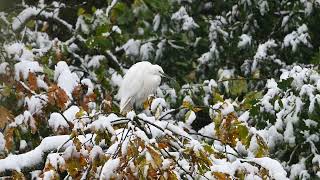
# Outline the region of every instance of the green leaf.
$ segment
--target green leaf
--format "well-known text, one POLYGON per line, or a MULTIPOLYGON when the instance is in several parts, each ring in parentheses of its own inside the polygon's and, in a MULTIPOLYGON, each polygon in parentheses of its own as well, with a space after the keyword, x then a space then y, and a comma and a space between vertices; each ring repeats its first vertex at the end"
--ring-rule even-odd
POLYGON ((49 79, 53 80, 54 76, 54 71, 47 66, 44 66, 43 69, 44 73, 46 74, 49 79))
POLYGON ((238 77, 242 80, 238 80, 232 81, 230 83, 230 94, 234 96, 238 96, 242 94, 247 92, 248 91, 248 87, 247 82, 244 78, 240 77, 238 77))
POLYGON ((239 135, 241 140, 244 144, 246 143, 248 139, 248 135, 249 133, 248 129, 244 124, 240 124, 239 126, 238 124, 239 135))
POLYGON ((85 8, 84 10, 81 6, 78 10, 77 15, 79 16, 84 14, 85 12, 85 8))
POLYGON ((287 89, 291 88, 291 85, 294 79, 291 77, 290 78, 282 80, 281 81, 277 83, 279 88, 283 90, 287 90, 287 89))

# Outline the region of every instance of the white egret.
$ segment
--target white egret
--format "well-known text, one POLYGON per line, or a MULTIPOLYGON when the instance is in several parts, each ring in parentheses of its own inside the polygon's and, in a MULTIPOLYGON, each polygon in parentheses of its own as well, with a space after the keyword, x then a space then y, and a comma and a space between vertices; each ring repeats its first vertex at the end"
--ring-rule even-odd
POLYGON ((131 110, 132 110, 134 105, 138 106, 142 105, 143 102, 147 100, 148 96, 154 93, 160 84, 161 82, 161 77, 165 76, 163 69, 158 65, 154 65, 147 61, 143 61, 135 64, 129 68, 125 75, 121 84, 117 95, 120 100, 120 113, 125 114, 131 110))

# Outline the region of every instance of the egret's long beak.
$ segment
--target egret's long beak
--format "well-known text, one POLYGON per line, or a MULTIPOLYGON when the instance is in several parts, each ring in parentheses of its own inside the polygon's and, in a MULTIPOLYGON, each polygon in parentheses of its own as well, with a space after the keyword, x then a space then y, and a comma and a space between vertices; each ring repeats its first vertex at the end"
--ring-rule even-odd
POLYGON ((177 81, 168 75, 164 73, 161 73, 160 71, 161 76, 169 79, 174 81, 175 82, 177 81))

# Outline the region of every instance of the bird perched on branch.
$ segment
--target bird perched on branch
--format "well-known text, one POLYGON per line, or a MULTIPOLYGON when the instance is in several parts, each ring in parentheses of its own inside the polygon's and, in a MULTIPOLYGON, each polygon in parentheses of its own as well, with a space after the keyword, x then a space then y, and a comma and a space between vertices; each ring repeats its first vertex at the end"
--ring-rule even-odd
POLYGON ((143 102, 147 100, 148 96, 156 92, 156 90, 159 86, 161 82, 161 77, 166 77, 162 68, 158 65, 154 65, 147 61, 143 61, 135 64, 129 68, 125 75, 121 84, 117 95, 120 100, 120 113, 125 114, 131 110, 132 110, 134 105, 139 107, 143 102))

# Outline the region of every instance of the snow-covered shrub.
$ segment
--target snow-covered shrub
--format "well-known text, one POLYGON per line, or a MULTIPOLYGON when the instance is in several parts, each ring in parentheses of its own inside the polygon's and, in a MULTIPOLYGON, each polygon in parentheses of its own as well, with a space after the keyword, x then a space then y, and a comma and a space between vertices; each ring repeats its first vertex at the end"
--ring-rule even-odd
POLYGON ((319 90, 320 84, 317 66, 304 65, 298 66, 299 63, 320 63, 319 49, 320 35, 318 26, 320 5, 319 1, 277 1, 255 0, 223 1, 196 0, 149 0, 121 1, 117 0, 81 2, 77 1, 34 1, 26 0, 21 3, 6 1, 0 7, 0 176, 52 179, 64 178, 101 179, 119 178, 206 179, 258 179, 319 178, 319 90), (143 109, 136 109, 125 116, 120 115, 116 95, 124 74, 130 66, 139 61, 148 61, 161 65, 165 72, 177 80, 164 80, 154 96, 144 103, 143 109))
POLYGON ((273 79, 268 80, 266 87, 266 92, 258 103, 249 111, 251 117, 248 121, 251 125, 255 125, 263 133, 267 143, 273 156, 283 162, 283 163, 290 173, 290 178, 310 178, 315 176, 319 176, 320 171, 319 166, 319 148, 320 141, 319 137, 320 133, 319 126, 320 98, 320 74, 314 69, 301 66, 294 66, 289 69, 283 69, 278 83, 273 79))

